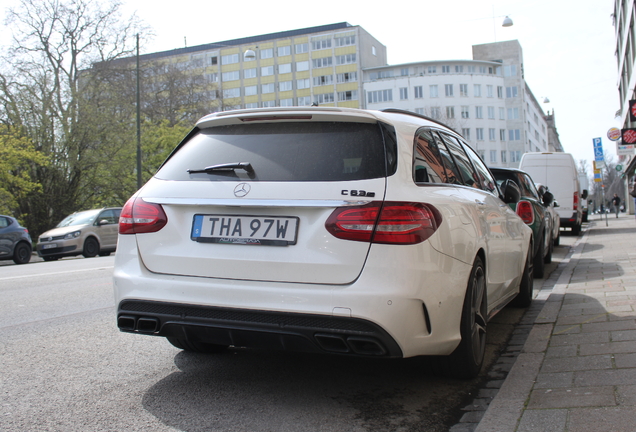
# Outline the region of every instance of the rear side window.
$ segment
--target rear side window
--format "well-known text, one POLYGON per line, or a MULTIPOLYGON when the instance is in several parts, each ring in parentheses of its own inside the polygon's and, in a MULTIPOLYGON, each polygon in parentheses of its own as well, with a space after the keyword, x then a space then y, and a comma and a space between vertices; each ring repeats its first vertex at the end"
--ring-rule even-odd
POLYGON ((229 125, 201 130, 175 152, 156 174, 157 178, 168 180, 199 181, 341 181, 360 180, 384 177, 396 160, 386 162, 386 155, 395 157, 395 149, 385 149, 385 140, 390 133, 378 124, 334 122, 282 122, 278 123, 229 125), (187 170, 201 170, 211 165, 249 163, 254 170, 250 173, 242 169, 190 174, 187 170))
POLYGON ((446 175, 443 161, 439 151, 438 144, 434 139, 430 130, 421 130, 416 134, 414 145, 413 178, 416 183, 446 183, 446 175))
POLYGON ((442 133, 443 138, 447 145, 461 173, 461 176, 463 180, 463 185, 477 188, 481 188, 480 182, 476 173, 466 154, 464 152, 459 142, 453 137, 447 134, 442 133))

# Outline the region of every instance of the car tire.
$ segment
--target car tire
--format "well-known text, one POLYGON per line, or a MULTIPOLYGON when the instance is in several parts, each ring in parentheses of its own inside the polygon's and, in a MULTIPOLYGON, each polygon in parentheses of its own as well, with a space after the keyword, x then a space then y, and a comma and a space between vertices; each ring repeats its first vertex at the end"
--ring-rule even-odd
POLYGON ((554 246, 554 241, 551 237, 548 243, 549 246, 548 251, 545 256, 544 261, 545 264, 548 264, 552 262, 552 258, 554 246))
POLYGON ((544 278, 545 268, 545 263, 544 259, 545 255, 545 244, 543 236, 541 236, 540 243, 534 257, 534 277, 540 278, 544 278))
POLYGON ((554 246, 559 246, 560 242, 560 229, 559 231, 556 238, 553 241, 554 246))
POLYGON ((525 308, 531 305, 533 294, 534 269, 533 264, 534 260, 532 256, 532 244, 529 250, 521 281, 519 287, 519 292, 510 304, 514 307, 525 308))
POLYGON ((82 255, 86 258, 94 257, 99 254, 99 249, 100 249, 98 241, 93 237, 90 237, 86 239, 84 243, 82 255))
POLYGON ((581 225, 579 224, 572 226, 572 235, 578 236, 580 234, 581 230, 581 225))
POLYGON ((55 261, 59 259, 59 257, 55 256, 45 256, 44 255, 43 260, 48 262, 51 261, 55 261))
POLYGON ((486 344, 487 308, 485 268, 480 257, 476 257, 469 279, 464 300, 460 324, 461 340, 459 345, 451 355, 439 359, 439 365, 443 374, 454 378, 469 379, 476 377, 479 373, 483 364, 486 344))
POLYGON ((26 243, 20 243, 15 246, 13 257, 14 264, 25 264, 29 262, 31 257, 32 249, 30 245, 26 243))
POLYGON ((173 337, 167 337, 167 340, 175 347, 189 352, 204 353, 210 354, 211 353, 220 353, 226 350, 229 347, 226 345, 221 345, 209 343, 188 341, 187 340, 173 337))

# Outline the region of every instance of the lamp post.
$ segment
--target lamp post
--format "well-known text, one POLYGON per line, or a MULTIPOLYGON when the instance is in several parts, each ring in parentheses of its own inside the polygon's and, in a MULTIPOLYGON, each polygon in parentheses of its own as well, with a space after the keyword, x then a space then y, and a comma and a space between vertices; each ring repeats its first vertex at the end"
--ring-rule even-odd
POLYGON ((141 188, 142 184, 141 161, 141 125, 140 94, 140 71, 139 48, 139 33, 136 36, 136 106, 136 115, 137 137, 137 180, 137 189, 141 188))

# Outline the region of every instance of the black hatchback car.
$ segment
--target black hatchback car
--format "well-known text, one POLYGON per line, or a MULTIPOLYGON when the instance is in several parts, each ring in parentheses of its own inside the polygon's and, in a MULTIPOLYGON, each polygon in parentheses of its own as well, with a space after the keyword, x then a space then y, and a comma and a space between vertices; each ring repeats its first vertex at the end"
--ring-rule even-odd
POLYGON ((554 244, 552 236, 553 230, 553 223, 548 208, 553 200, 553 195, 547 191, 542 195, 540 195, 531 176, 522 170, 505 168, 489 168, 500 186, 506 180, 512 180, 520 189, 521 197, 518 203, 508 204, 533 231, 534 255, 534 276, 540 278, 544 277, 545 264, 551 262, 554 244))
POLYGON ((30 261, 32 250, 32 242, 27 228, 21 226, 15 218, 8 216, 0 215, 0 260, 5 260, 12 259, 17 264, 25 264, 30 261))

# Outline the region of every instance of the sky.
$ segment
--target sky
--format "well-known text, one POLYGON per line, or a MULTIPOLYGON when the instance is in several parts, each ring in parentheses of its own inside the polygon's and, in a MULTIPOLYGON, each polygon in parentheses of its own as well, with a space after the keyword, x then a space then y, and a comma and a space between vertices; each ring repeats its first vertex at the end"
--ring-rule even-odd
MULTIPOLYGON (((435 60, 472 59, 472 45, 517 39, 523 48, 525 79, 538 101, 549 98, 550 104, 542 104, 544 111, 554 111, 557 129, 565 151, 572 153, 577 160, 586 160, 591 167, 593 159, 593 138, 602 137, 605 153, 616 157, 616 144, 607 138, 607 131, 612 127, 621 127, 620 117, 614 117, 620 105, 617 87, 617 71, 615 33, 611 17, 615 0, 456 0, 444 2, 428 0, 387 2, 352 2, 328 0, 302 3, 289 0, 252 0, 207 2, 200 0, 122 0, 124 15, 136 14, 152 31, 154 37, 141 48, 142 54, 276 32, 342 22, 359 25, 387 47, 388 63, 393 64, 435 60), (501 27, 505 15, 514 21, 513 27, 501 27)), ((9 7, 16 0, 2 0, 9 7)))

